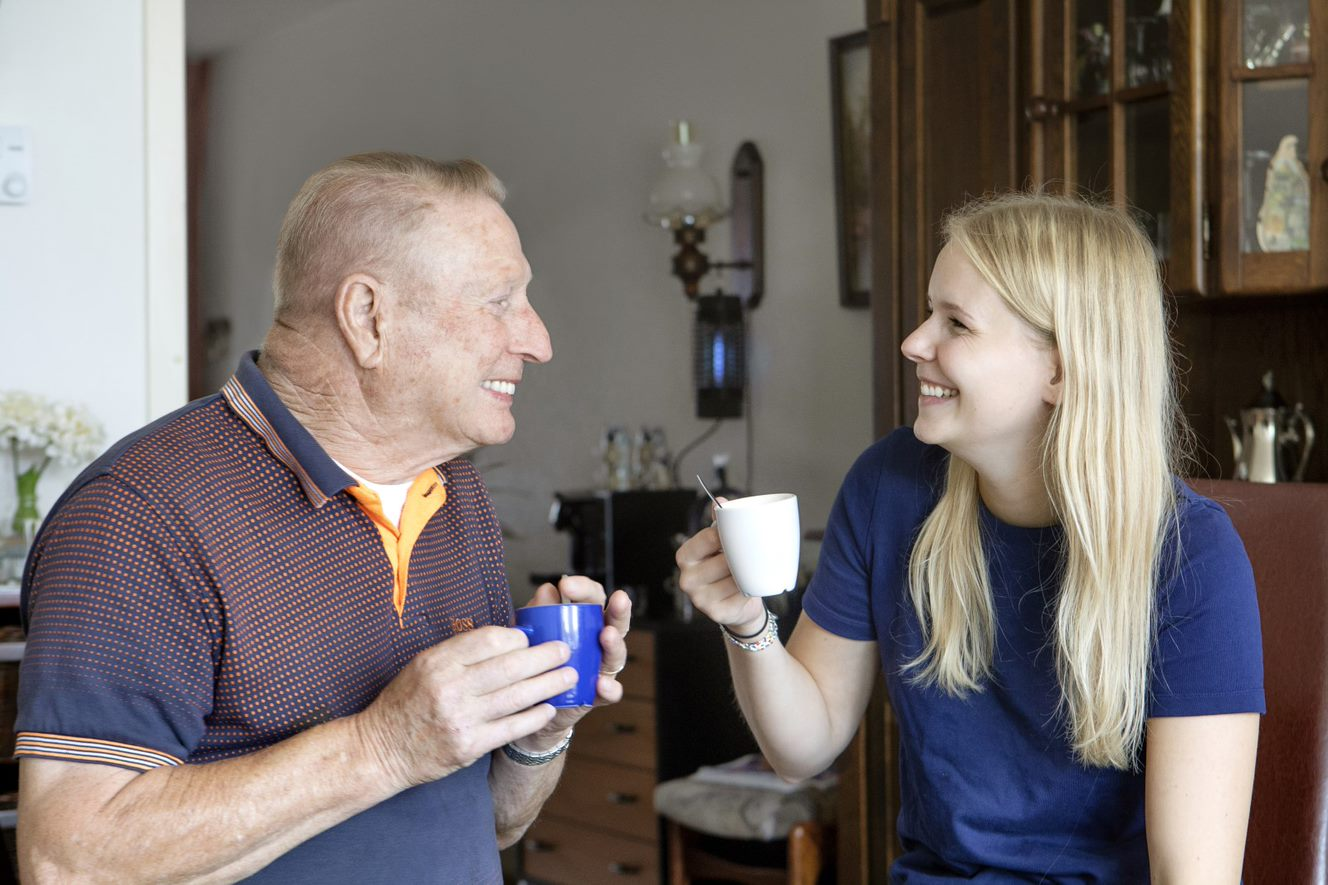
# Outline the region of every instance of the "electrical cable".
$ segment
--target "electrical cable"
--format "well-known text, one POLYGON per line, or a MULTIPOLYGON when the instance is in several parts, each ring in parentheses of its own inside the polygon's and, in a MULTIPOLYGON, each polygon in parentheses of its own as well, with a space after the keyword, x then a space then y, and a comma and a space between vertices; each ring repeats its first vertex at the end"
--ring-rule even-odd
POLYGON ((746 488, 748 494, 756 494, 754 463, 754 420, 751 395, 752 381, 750 369, 751 365, 751 348, 750 311, 744 310, 742 314, 744 343, 743 354, 744 365, 743 376, 744 383, 743 388, 744 412, 746 424, 746 488))
POLYGON ((680 487, 679 474, 679 467, 686 455, 716 432, 724 419, 716 419, 709 427, 693 440, 681 448, 672 460, 672 483, 675 488, 680 487))

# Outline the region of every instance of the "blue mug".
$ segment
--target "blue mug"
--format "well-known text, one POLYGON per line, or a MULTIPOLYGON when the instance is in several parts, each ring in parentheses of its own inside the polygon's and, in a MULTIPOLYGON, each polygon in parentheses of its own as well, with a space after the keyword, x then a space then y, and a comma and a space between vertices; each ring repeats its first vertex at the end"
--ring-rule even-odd
POLYGON ((571 648, 571 657, 564 666, 574 667, 579 676, 577 684, 572 688, 547 700, 554 708, 592 706, 597 698, 597 681, 600 671, 602 654, 599 637, 603 627, 603 610, 600 605, 592 603, 568 603, 524 607, 515 611, 516 628, 528 634, 530 646, 556 640, 565 642, 571 648))

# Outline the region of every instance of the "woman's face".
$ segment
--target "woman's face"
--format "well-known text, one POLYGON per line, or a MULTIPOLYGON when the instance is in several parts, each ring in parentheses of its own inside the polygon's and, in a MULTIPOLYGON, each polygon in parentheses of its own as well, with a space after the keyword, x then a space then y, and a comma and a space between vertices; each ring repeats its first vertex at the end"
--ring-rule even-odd
POLYGON ((940 445, 982 472, 1027 464, 1030 453, 1035 453, 1060 392, 1058 353, 1039 339, 1038 334, 1008 308, 957 247, 948 244, 939 254, 929 283, 927 319, 905 339, 900 350, 916 367, 921 389, 915 435, 925 443, 940 445))

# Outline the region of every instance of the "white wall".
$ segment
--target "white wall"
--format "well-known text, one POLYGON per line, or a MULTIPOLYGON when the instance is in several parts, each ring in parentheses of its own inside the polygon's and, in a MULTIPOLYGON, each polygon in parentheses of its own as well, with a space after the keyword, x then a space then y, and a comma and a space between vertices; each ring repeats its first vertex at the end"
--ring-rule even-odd
MULTIPOLYGON (((183 129, 182 82, 183 56, 183 0, 3 0, 0 4, 0 123, 28 127, 33 177, 30 203, 0 206, 0 389, 19 389, 90 406, 107 429, 108 443, 183 401, 185 387, 183 318, 184 212, 182 193, 183 129)), ((38 490, 43 509, 57 497, 77 467, 51 468, 38 490)), ((14 507, 12 483, 0 479, 0 533, 6 529, 14 507)), ((0 477, 9 476, 9 459, 0 453, 0 477)))
MULTIPOLYGON (((708 151, 707 166, 723 183, 739 142, 754 139, 766 162, 767 293, 752 322, 756 490, 799 492, 805 526, 822 526, 843 472, 870 441, 869 316, 837 306, 827 38, 862 28, 862 0, 675 0, 665 4, 614 0, 350 0, 221 55, 215 71, 202 264, 207 295, 234 324, 232 349, 212 376, 220 384, 242 350, 258 345, 269 319, 273 244, 286 204, 308 173, 349 152, 388 148, 444 157, 473 156, 492 167, 510 188, 509 208, 536 276, 530 294, 553 335, 555 361, 528 372, 516 405, 518 432, 512 444, 479 455, 480 463, 505 462, 485 471, 504 522, 517 536, 508 543, 509 569, 517 598, 528 595, 527 573, 560 569, 567 561, 567 540, 545 522, 554 490, 587 488, 594 482, 597 443, 607 424, 663 424, 675 451, 707 426, 694 417, 690 379, 692 309, 669 270, 672 240, 640 219, 671 118, 688 117, 708 151)), ((682 464, 684 477, 705 470, 716 450, 733 454, 735 483, 746 486, 744 423, 733 420, 682 464)), ((727 224, 711 233, 711 257, 726 258, 727 224)))

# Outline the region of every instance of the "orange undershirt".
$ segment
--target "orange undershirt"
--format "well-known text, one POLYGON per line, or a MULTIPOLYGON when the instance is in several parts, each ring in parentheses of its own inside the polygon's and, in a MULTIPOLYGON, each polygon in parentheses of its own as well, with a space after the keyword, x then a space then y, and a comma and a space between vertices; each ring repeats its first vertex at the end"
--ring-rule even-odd
POLYGON ((407 589, 407 577, 411 552, 425 526, 446 501, 446 491, 437 472, 430 468, 418 476, 413 482, 408 492, 398 525, 385 515, 379 495, 363 484, 347 489, 378 528, 394 576, 392 597, 399 624, 404 629, 403 615, 407 589))

